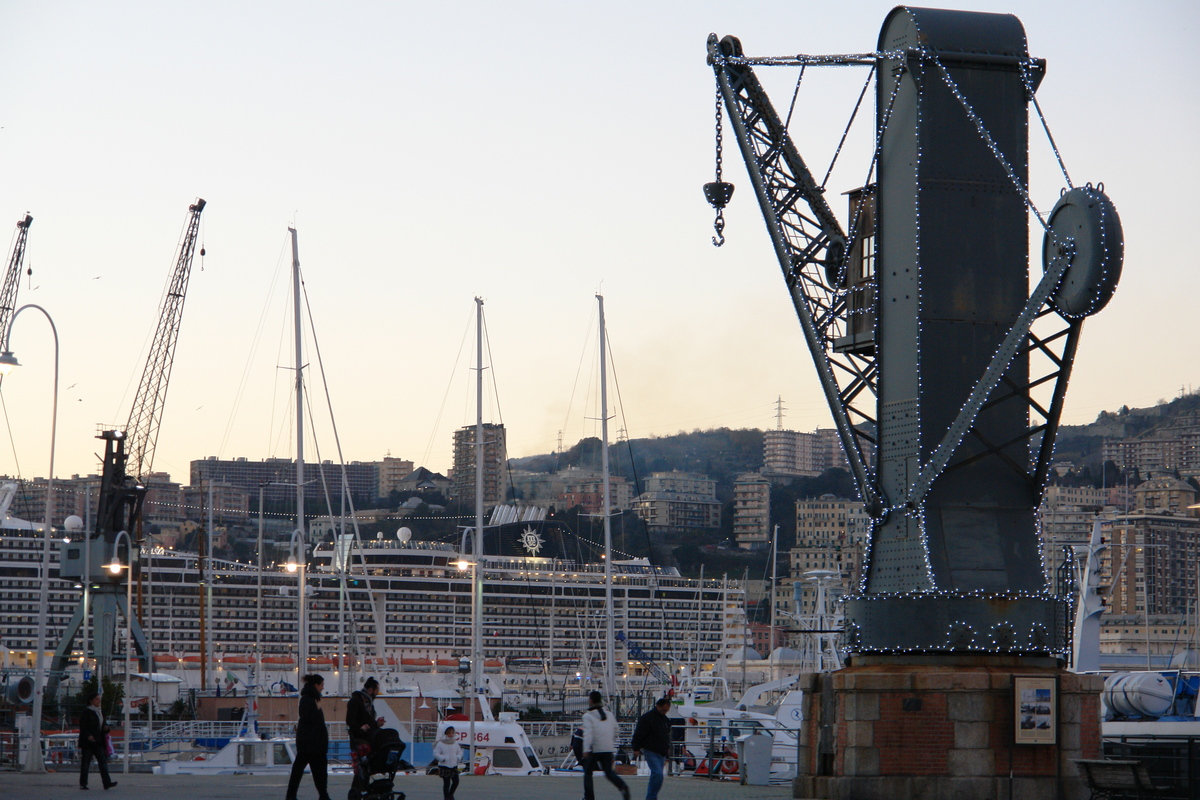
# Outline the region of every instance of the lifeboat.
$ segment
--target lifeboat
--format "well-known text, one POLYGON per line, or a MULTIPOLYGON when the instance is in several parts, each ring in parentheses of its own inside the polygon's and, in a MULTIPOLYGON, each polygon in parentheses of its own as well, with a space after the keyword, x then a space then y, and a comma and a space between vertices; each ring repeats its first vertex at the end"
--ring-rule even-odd
POLYGON ((496 658, 491 658, 489 659, 485 659, 483 663, 485 672, 498 672, 502 670, 504 663, 502 659, 496 658))
POLYGON ((580 670, 581 659, 574 657, 560 657, 553 660, 551 671, 558 674, 565 674, 574 673, 580 670))
POLYGON ((405 671, 420 671, 427 672, 433 669, 434 665, 434 660, 427 658, 401 658, 400 663, 401 669, 405 671))
POLYGON ((254 663, 254 657, 242 654, 225 654, 222 659, 223 666, 228 669, 237 669, 242 670, 247 669, 249 665, 254 663))
POLYGON ((541 673, 544 669, 544 665, 541 659, 528 657, 508 658, 508 671, 516 673, 541 673))
POLYGON ((318 669, 332 670, 334 666, 334 658, 327 656, 307 657, 307 666, 309 670, 318 669))
POLYGON ((456 658, 438 658, 435 662, 436 671, 443 672, 449 671, 452 672, 458 670, 460 661, 456 658))
POLYGON ((188 670, 199 670, 205 658, 201 655, 190 654, 182 656, 181 663, 182 668, 188 670))
POLYGON ((268 669, 285 670, 290 670, 295 668, 296 664, 295 658, 290 656, 266 656, 261 659, 264 668, 268 669))
MULTIPOLYGON (((398 666, 398 662, 396 658, 391 656, 385 657, 372 656, 364 658, 363 661, 365 667, 377 669, 394 669, 398 666)), ((349 661, 349 656, 346 660, 349 661)))
POLYGON ((179 668, 180 660, 179 656, 171 653, 160 653, 154 655, 154 661, 156 668, 160 667, 170 669, 175 669, 179 668))

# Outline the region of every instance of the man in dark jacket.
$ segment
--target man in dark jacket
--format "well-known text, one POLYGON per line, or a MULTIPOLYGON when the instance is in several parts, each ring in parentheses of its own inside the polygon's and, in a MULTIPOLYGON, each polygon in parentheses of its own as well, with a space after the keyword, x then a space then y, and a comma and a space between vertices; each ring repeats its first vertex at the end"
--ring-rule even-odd
MULTIPOLYGON (((346 713, 347 730, 353 758, 364 759, 368 757, 372 737, 383 725, 385 719, 377 716, 373 705, 374 698, 379 694, 379 683, 375 678, 370 677, 364 682, 363 689, 353 692, 347 704, 346 713)), ((348 797, 353 800, 361 797, 366 788, 361 782, 356 769, 348 797)))
POLYGON ((653 709, 640 717, 634 731, 631 744, 635 757, 641 750, 651 774, 647 789, 646 800, 657 800, 658 794, 664 780, 664 766, 670 754, 671 736, 671 726, 668 714, 671 708, 671 698, 665 697, 658 700, 653 709))
POLYGON ((101 707, 101 694, 93 690, 87 697, 87 705, 80 714, 78 745, 81 755, 80 788, 87 789, 88 776, 90 761, 95 758, 104 789, 108 789, 118 784, 111 780, 107 768, 107 744, 106 737, 110 729, 105 721, 101 707))

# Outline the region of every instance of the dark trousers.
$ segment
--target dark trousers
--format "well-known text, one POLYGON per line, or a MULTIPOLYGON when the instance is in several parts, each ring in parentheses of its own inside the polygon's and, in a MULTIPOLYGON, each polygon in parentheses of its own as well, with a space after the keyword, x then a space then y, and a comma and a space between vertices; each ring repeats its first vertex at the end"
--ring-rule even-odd
POLYGON ((629 799, 629 792, 626 784, 615 772, 613 766, 613 753, 603 753, 593 752, 584 765, 584 800, 595 800, 593 781, 593 770, 599 768, 603 771, 606 777, 621 793, 623 798, 629 799))
POLYGON ((105 744, 85 744, 81 750, 80 786, 87 787, 90 762, 94 756, 97 763, 98 771, 102 780, 102 784, 106 787, 112 783, 107 768, 107 756, 105 744))
POLYGON ((460 779, 457 767, 452 768, 446 767, 439 767, 439 772, 443 782, 443 800, 454 800, 454 795, 459 785, 460 779))
POLYGON ((310 769, 314 784, 321 800, 328 798, 327 789, 327 758, 325 754, 308 753, 298 750, 296 757, 291 770, 286 797, 295 799, 306 765, 310 769))

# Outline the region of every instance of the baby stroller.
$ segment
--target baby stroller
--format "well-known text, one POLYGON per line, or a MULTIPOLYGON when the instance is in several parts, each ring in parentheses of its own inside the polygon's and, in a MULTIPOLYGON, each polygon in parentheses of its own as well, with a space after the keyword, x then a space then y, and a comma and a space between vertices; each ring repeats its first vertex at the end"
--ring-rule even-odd
POLYGON ((366 787, 360 792, 351 791, 350 800, 405 800, 405 793, 394 791, 394 781, 397 771, 413 769, 411 765, 401 757, 407 746, 401 740, 397 731, 391 727, 375 731, 368 748, 362 748, 352 755, 352 766, 359 786, 366 787))

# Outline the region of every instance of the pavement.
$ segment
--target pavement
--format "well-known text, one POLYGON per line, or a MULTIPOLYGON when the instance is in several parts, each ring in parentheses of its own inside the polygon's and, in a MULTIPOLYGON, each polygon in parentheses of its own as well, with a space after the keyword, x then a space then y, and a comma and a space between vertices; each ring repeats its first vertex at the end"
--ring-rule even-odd
MULTIPOLYGON (((78 787, 78 773, 74 771, 36 775, 17 772, 0 772, 0 798, 20 798, 27 800, 79 800, 100 795, 95 800, 121 800, 128 797, 137 800, 284 800, 287 782, 287 775, 258 775, 212 776, 132 774, 112 773, 119 785, 108 791, 103 791, 94 767, 89 781, 91 788, 86 796, 78 787)), ((582 795, 582 780, 574 777, 537 776, 533 777, 463 776, 455 800, 578 800, 582 795)), ((741 786, 735 781, 715 781, 687 776, 667 779, 659 795, 660 800, 751 800, 792 798, 791 786, 741 786)), ((441 781, 436 776, 398 774, 394 788, 405 793, 408 800, 442 800, 441 781)), ((330 775, 329 794, 335 800, 345 798, 350 786, 350 775, 330 775)), ((617 790, 597 775, 596 800, 620 800, 617 790)), ((625 777, 633 800, 644 798, 648 778, 625 777)), ((299 800, 316 800, 317 796, 310 776, 306 773, 298 795, 299 800)))

